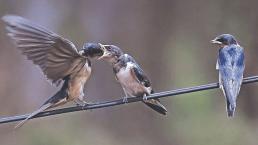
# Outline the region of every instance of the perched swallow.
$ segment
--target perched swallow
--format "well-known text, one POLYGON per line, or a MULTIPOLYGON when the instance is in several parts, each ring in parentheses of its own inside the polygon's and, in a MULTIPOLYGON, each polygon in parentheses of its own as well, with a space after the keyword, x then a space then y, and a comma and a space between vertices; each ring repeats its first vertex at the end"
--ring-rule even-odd
POLYGON ((236 107, 236 101, 241 87, 245 65, 244 62, 244 50, 237 42, 234 36, 233 36, 229 34, 222 34, 211 41, 211 43, 216 44, 220 47, 218 55, 218 59, 217 61, 216 68, 219 72, 219 81, 220 87, 223 91, 226 100, 228 116, 233 118, 236 107))
POLYGON ((84 95, 83 90, 84 86, 91 74, 91 63, 88 57, 94 57, 97 55, 101 55, 104 53, 99 49, 100 45, 92 43, 86 43, 82 49, 83 50, 78 51, 74 44, 68 40, 24 18, 17 16, 11 15, 7 15, 1 18, 6 23, 6 27, 8 34, 16 44, 18 49, 21 50, 24 55, 36 65, 39 66, 42 71, 48 80, 53 84, 57 86, 62 82, 64 83, 61 88, 55 95, 50 98, 37 110, 33 112, 24 120, 19 123, 15 128, 19 128, 28 120, 39 113, 47 109, 62 105, 70 101, 73 101, 80 105, 84 105, 88 103, 83 100, 84 95))
POLYGON ((167 111, 165 107, 160 103, 159 99, 154 99, 146 100, 147 96, 155 92, 152 89, 150 81, 144 73, 143 71, 134 59, 134 58, 127 54, 124 54, 120 48, 116 46, 112 45, 102 45, 100 44, 102 49, 104 53, 103 54, 99 59, 103 59, 110 63, 112 66, 117 80, 121 85, 125 94, 124 101, 125 102, 127 102, 127 97, 130 96, 137 96, 143 97, 143 101, 145 104, 161 114, 166 115, 167 111))

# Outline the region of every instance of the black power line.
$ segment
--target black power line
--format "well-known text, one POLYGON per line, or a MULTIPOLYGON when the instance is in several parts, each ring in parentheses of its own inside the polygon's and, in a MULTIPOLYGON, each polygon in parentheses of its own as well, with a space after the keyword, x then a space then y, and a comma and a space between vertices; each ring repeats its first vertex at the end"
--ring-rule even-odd
MULTIPOLYGON (((101 108, 115 106, 125 104, 123 101, 123 99, 117 99, 119 100, 108 101, 97 103, 91 104, 83 107, 81 106, 70 107, 59 109, 47 111, 42 112, 32 118, 36 118, 48 116, 60 114, 71 112, 86 110, 89 110, 101 108)), ((219 84, 217 83, 212 83, 208 84, 185 88, 178 89, 167 91, 152 94, 147 98, 150 99, 160 98, 172 96, 189 93, 200 91, 202 91, 212 89, 219 88, 219 84)), ((0 124, 23 120, 30 114, 25 114, 27 115, 19 115, 15 116, 7 117, 0 118, 0 124)), ((258 82, 258 76, 254 76, 245 78, 244 77, 243 84, 247 84, 251 83, 258 82)), ((142 101, 142 97, 130 97, 132 98, 128 98, 128 102, 126 103, 130 103, 142 101)))

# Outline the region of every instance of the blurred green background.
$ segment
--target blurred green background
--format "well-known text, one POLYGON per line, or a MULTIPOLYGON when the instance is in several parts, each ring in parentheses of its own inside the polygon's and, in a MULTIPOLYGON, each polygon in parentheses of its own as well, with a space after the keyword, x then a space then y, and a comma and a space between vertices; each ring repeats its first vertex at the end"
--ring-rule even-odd
MULTIPOLYGON (((71 40, 80 48, 86 42, 98 42, 117 45, 129 54, 133 55, 150 78, 156 92, 214 82, 218 81, 218 74, 215 68, 218 49, 208 42, 221 33, 230 33, 234 35, 245 49, 246 59, 246 67, 245 76, 258 75, 258 69, 258 16, 257 1, 243 0, 197 0, 193 1, 177 0, 159 0, 154 1, 142 0, 117 0, 87 1, 79 0, 75 1, 69 0, 0 0, 0 16, 7 14, 16 14, 27 18, 71 40)), ((77 112, 31 120, 21 129, 13 132, 14 123, 0 125, 0 145, 81 145, 85 144, 96 145, 182 145, 244 145, 257 145, 258 138, 258 86, 254 83, 242 87, 239 97, 236 116, 232 119, 227 118, 225 110, 225 104, 222 92, 218 89, 200 92, 162 99, 163 104, 167 106, 169 113, 167 117, 162 116, 151 110, 141 103, 132 104, 89 111, 77 112)), ((0 21, 0 117, 28 113, 34 110, 58 90, 47 82, 39 69, 26 60, 16 48, 5 34, 4 23, 0 21)), ((102 101, 120 98, 123 94, 121 87, 115 80, 111 67, 107 63, 100 61, 93 61, 93 74, 85 88, 85 92, 88 101, 102 101)))

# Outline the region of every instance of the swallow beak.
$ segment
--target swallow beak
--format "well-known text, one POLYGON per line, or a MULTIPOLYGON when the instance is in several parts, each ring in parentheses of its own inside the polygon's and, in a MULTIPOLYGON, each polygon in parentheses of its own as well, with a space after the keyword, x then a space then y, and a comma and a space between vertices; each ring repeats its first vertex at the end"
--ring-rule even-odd
POLYGON ((215 37, 215 39, 210 41, 212 44, 222 44, 222 42, 218 41, 215 37))
POLYGON ((102 52, 103 50, 103 55, 98 58, 98 60, 108 57, 110 54, 105 47, 105 46, 109 46, 108 45, 104 45, 100 43, 99 44, 101 47, 102 52))

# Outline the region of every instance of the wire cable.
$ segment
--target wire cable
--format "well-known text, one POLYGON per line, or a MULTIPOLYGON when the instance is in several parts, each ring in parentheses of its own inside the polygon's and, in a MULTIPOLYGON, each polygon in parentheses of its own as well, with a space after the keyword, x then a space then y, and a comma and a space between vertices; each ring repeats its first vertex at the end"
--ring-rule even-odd
MULTIPOLYGON (((90 110, 108 107, 117 106, 119 105, 132 103, 142 101, 142 97, 129 97, 127 103, 123 102, 123 99, 119 99, 110 101, 106 101, 98 103, 94 103, 86 106, 78 106, 70 107, 59 109, 46 111, 42 112, 31 118, 31 119, 36 118, 49 116, 72 112, 80 111, 85 110, 90 110)), ((211 83, 203 85, 190 87, 166 91, 152 94, 147 97, 147 100, 174 96, 184 94, 201 91, 219 88, 219 84, 218 82, 216 83, 211 83)), ((0 118, 0 124, 23 120, 30 114, 24 114, 26 115, 21 115, 6 117, 0 118)), ((252 77, 247 77, 243 79, 243 84, 246 84, 258 82, 258 76, 250 76, 252 77)))

